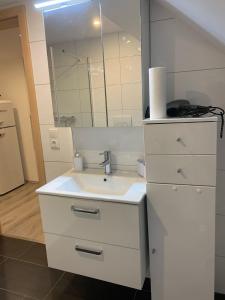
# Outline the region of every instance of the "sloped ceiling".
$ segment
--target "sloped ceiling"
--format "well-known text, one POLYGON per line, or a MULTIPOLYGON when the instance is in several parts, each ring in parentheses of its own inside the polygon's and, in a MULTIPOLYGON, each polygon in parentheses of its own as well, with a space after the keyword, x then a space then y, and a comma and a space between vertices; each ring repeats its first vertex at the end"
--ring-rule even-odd
POLYGON ((140 17, 140 1, 136 0, 100 0, 101 4, 103 13, 107 18, 116 24, 125 31, 130 33, 132 35, 138 39, 140 39, 140 32, 141 28, 140 17))
POLYGON ((172 9, 186 17, 191 21, 198 25, 199 27, 208 33, 218 41, 224 45, 225 45, 225 0, 157 0, 162 4, 172 9))

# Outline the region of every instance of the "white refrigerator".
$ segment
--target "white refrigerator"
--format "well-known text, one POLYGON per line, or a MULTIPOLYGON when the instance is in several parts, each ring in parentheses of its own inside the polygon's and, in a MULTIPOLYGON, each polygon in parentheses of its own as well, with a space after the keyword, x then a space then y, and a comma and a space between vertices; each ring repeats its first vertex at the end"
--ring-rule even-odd
POLYGON ((0 196, 24 184, 24 176, 19 146, 17 133, 14 115, 13 106, 10 101, 0 101, 0 196))

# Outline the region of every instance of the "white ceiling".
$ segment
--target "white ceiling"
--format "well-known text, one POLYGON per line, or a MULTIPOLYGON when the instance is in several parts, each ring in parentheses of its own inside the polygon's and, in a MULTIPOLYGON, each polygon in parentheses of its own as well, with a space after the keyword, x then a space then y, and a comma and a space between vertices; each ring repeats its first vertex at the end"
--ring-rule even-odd
MULTIPOLYGON (((65 9, 56 10, 48 14, 45 20, 48 43, 53 43, 66 41, 100 36, 100 30, 93 27, 92 23, 94 18, 99 17, 99 9, 97 9, 97 0, 90 1, 90 2, 69 7, 65 9)), ((103 33, 108 33, 122 31, 129 33, 138 39, 140 39, 140 0, 100 0, 102 7, 102 13, 103 33)), ((21 2, 20 0, 0 0, 0 7, 3 6, 21 2)), ((35 0, 28 0, 33 1, 35 0)))
POLYGON ((102 8, 102 11, 104 15, 105 16, 112 21, 122 28, 122 30, 133 35, 136 39, 140 39, 141 33, 141 28, 140 5, 140 0, 100 0, 102 8))
MULTIPOLYGON (((45 24, 47 40, 48 44, 56 43, 74 40, 78 40, 87 38, 98 37, 101 35, 101 28, 95 28, 93 25, 93 20, 100 17, 98 2, 99 1, 93 0, 89 2, 60 9, 51 12, 45 13, 45 24)), ((103 33, 110 33, 114 32, 125 31, 133 35, 138 38, 140 37, 140 0, 101 0, 102 8, 102 15, 103 33)))
MULTIPOLYGON (((65 41, 78 40, 88 38, 101 36, 101 28, 99 27, 97 28, 93 26, 93 20, 100 19, 100 11, 99 7, 96 3, 96 1, 86 3, 72 6, 66 8, 60 9, 45 13, 45 21, 46 35, 48 44, 61 42, 65 41)), ((119 27, 104 16, 103 17, 104 31, 108 33, 111 32, 122 31, 119 27)))

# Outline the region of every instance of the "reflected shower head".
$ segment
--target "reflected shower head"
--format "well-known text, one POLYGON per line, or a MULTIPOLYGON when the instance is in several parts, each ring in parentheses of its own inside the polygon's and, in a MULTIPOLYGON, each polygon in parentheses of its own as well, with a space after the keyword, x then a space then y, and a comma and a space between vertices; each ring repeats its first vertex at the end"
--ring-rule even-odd
POLYGON ((71 57, 77 60, 77 63, 80 63, 82 61, 81 58, 76 56, 72 53, 67 51, 68 50, 62 49, 61 52, 66 55, 71 57))

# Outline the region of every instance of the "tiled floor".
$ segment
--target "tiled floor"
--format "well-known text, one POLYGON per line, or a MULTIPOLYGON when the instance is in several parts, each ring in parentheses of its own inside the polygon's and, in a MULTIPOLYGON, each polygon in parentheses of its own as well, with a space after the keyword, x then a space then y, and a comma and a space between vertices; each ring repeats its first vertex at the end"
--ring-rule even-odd
POLYGON ((150 299, 149 283, 146 281, 143 291, 139 292, 133 289, 128 288, 96 280, 52 269, 47 267, 45 245, 32 242, 4 237, 0 237, 0 300, 39 300, 43 299, 50 300, 118 300, 132 300, 136 299, 141 300, 150 299))
MULTIPOLYGON (((150 300, 150 284, 147 279, 141 292, 136 290, 108 283, 101 281, 67 273, 61 271, 48 268, 45 249, 45 245, 32 242, 4 237, 0 237, 0 299, 5 300, 91 300, 150 300)), ((217 295, 215 299, 220 300, 225 299, 225 296, 217 295)))

